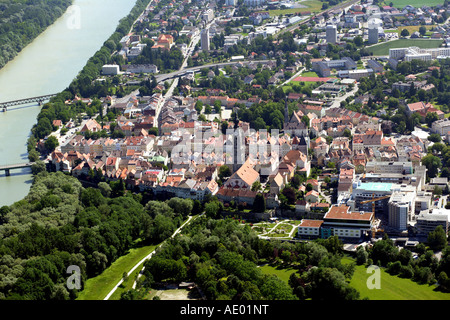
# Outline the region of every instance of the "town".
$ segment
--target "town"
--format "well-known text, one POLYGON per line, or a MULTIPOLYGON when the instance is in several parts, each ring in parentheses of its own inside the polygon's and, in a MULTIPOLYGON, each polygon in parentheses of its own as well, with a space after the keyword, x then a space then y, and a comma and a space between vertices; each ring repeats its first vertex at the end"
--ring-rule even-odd
MULTIPOLYGON (((67 172, 86 181, 98 173, 108 181, 123 180, 129 189, 140 192, 149 191, 157 198, 179 197, 202 201, 214 195, 227 206, 251 209, 259 192, 264 196, 261 220, 281 215, 303 218, 298 228, 298 237, 307 239, 337 235, 353 243, 387 234, 409 244, 422 240, 440 224, 447 233, 450 208, 447 204, 448 174, 431 174, 422 159, 434 145, 449 141, 450 125, 444 112, 425 99, 411 103, 399 94, 413 89, 425 94, 435 87, 429 77, 440 70, 436 64, 450 56, 450 28, 447 20, 441 23, 448 13, 444 6, 436 8, 407 6, 401 11, 388 6, 380 7, 371 3, 356 4, 311 18, 308 12, 288 17, 271 17, 270 11, 260 11, 262 4, 250 3, 245 8, 252 11, 248 18, 234 15, 242 8, 232 1, 202 10, 186 1, 180 4, 169 3, 151 18, 152 6, 140 17, 132 32, 120 41, 122 48, 117 54, 122 64, 103 65, 99 80, 127 85, 154 81, 151 95, 142 95, 135 91, 120 98, 112 96, 101 97, 100 116, 64 123, 59 118, 53 121, 59 141, 58 146, 48 157, 53 170, 67 172), (419 25, 425 28, 433 24, 428 39, 441 39, 445 47, 422 49, 415 47, 389 49, 388 56, 363 56, 356 62, 349 56, 330 60, 328 54, 335 46, 345 48, 348 40, 358 37, 368 45, 361 51, 403 36, 383 29, 419 25), (228 64, 217 58, 243 43, 278 36, 285 29, 302 21, 309 21, 293 31, 293 40, 303 51, 272 51, 231 57, 228 64), (433 62, 417 74, 408 74, 393 83, 383 99, 360 89, 361 79, 395 70, 403 63, 417 61, 433 62), (145 59, 153 52, 172 52, 177 47, 192 67, 175 75, 171 83, 157 84, 154 79, 165 74, 160 70, 166 67, 150 63, 142 64, 134 61, 157 62, 145 59), (269 87, 284 105, 276 111, 280 121, 271 124, 241 120, 242 111, 270 101, 269 87), (392 121, 385 118, 392 113, 391 103, 404 108, 406 114, 418 120, 410 134, 392 131, 392 121), (239 82, 241 86, 216 88, 225 78, 239 82), (308 30, 317 39, 304 38, 297 30, 308 30), (361 108, 359 112, 344 107, 352 104, 361 108), (370 105, 375 103, 388 106, 377 110, 370 105), (434 112, 436 119, 430 123, 426 121, 434 112), (310 90, 298 90, 302 83, 310 90), (108 133, 121 133, 117 138, 108 133), (284 88, 280 97, 278 88, 284 88)), ((94 102, 91 98, 80 98, 65 103, 74 104, 80 101, 88 106, 94 102)), ((264 6, 283 6, 288 4, 273 2, 264 6)), ((424 37, 416 31, 410 38, 424 37)))
MULTIPOLYGON (((332 247, 332 239, 342 240, 346 251, 359 258, 361 247, 371 248, 389 238, 396 247, 412 251, 411 259, 418 259, 425 242, 445 257, 450 215, 450 119, 450 2, 429 6, 396 6, 375 0, 349 1, 295 1, 249 0, 191 1, 151 0, 123 37, 112 37, 89 61, 76 80, 60 95, 44 105, 27 146, 33 172, 62 172, 79 180, 85 188, 107 186, 108 192, 120 185, 147 201, 146 211, 158 201, 174 202, 189 199, 210 218, 226 217, 249 223, 261 240, 279 240, 293 246, 320 240, 332 247), (282 221, 289 221, 289 230, 270 235, 282 221), (445 245, 437 244, 440 232, 445 233, 445 245)), ((297 297, 310 297, 299 284, 306 279, 289 279, 297 297)), ((208 299, 221 297, 206 279, 202 285, 208 299)), ((148 262, 147 270, 160 270, 161 257, 148 262)), ((447 277, 441 276, 438 283, 446 287, 447 277)), ((200 261, 201 254, 184 258, 200 261)), ((228 260, 226 254, 217 253, 218 259, 228 260)), ((282 247, 276 259, 284 260, 282 247)), ((209 254, 201 256, 202 263, 209 259, 209 254)), ((176 275, 179 283, 187 278, 176 275)), ((295 259, 286 253, 286 261, 295 259)), ((303 256, 301 249, 295 256, 303 256)))

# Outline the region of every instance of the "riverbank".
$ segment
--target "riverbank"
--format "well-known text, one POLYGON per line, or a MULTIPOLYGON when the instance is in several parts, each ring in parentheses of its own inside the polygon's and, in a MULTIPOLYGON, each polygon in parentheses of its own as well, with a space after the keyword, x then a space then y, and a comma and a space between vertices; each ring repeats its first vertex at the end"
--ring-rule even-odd
MULTIPOLYGON (((0 96, 0 102, 8 101, 61 92, 71 84, 89 60, 104 44, 106 39, 114 33, 126 13, 131 11, 135 2, 126 0, 98 0, 94 1, 80 0, 73 0, 73 6, 78 9, 73 12, 66 12, 15 57, 0 70, 0 86, 2 90, 0 96), (74 12, 79 15, 77 28, 73 26, 74 12)), ((42 109, 38 104, 27 104, 6 112, 0 112, 0 135, 3 139, 0 145, 0 164, 6 164, 19 163, 28 161, 27 140, 30 136, 30 131, 37 121, 42 109)), ((32 175, 29 169, 13 171, 9 177, 5 177, 4 173, 0 173, 0 206, 9 205, 24 198, 30 190, 32 175)))
POLYGON ((37 2, 23 2, 7 0, 3 0, 0 16, 0 53, 0 69, 17 56, 17 54, 43 32, 65 13, 74 0, 52 0, 37 2))

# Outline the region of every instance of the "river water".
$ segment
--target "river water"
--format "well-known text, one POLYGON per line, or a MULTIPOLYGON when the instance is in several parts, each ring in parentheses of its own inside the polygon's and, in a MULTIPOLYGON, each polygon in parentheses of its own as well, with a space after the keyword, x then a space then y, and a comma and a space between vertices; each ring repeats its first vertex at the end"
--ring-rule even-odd
MULTIPOLYGON (((84 66, 89 58, 96 52, 115 30, 120 19, 128 15, 136 1, 132 0, 74 0, 73 5, 66 11, 64 15, 39 36, 11 61, 0 70, 0 102, 8 101, 60 92, 66 88, 84 66)), ((29 104, 9 108, 7 112, 0 112, 0 165, 20 163, 28 161, 26 144, 32 127, 36 122, 36 118, 40 110, 38 104, 29 104)), ((0 206, 9 205, 23 198, 28 193, 32 180, 31 172, 28 168, 11 170, 11 175, 6 177, 4 171, 0 173, 0 206)))

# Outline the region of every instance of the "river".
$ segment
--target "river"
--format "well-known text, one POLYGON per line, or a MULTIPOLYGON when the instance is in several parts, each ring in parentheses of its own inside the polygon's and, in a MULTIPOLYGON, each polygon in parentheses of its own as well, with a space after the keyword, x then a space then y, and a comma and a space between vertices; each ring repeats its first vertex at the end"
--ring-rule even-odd
MULTIPOLYGON (((66 88, 84 66, 89 58, 96 52, 115 30, 120 19, 128 15, 136 1, 132 0, 74 0, 73 5, 53 24, 26 47, 11 61, 0 70, 0 102, 8 101, 60 92, 66 88)), ((29 104, 9 108, 7 112, 0 112, 0 165, 20 163, 28 161, 26 144, 32 127, 36 122, 36 118, 40 110, 38 104, 29 104)), ((0 172, 0 206, 9 205, 24 198, 29 191, 32 180, 30 168, 12 170, 10 176, 6 177, 4 172, 0 172)))

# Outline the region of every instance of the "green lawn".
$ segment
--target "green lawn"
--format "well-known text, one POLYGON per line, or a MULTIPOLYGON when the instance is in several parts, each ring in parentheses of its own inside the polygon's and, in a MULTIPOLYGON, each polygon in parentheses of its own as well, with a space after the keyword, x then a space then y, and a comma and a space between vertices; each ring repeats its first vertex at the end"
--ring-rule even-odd
MULTIPOLYGON (((397 29, 385 30, 385 32, 397 32, 400 37, 400 35, 403 29, 406 29, 411 34, 417 31, 418 32, 421 26, 402 26, 397 29)), ((424 27, 429 31, 433 28, 437 26, 435 25, 425 25, 424 27)))
MULTIPOLYGON (((77 300, 103 300, 106 296, 120 280, 124 272, 128 272, 141 260, 154 250, 157 246, 154 245, 150 246, 146 246, 130 250, 128 254, 119 258, 101 274, 93 278, 88 279, 85 283, 84 290, 79 293, 77 300)), ((128 278, 135 280, 133 275, 128 278)), ((131 287, 132 284, 127 283, 131 287)))
POLYGON ((413 46, 416 46, 423 49, 432 48, 438 48, 442 44, 443 40, 427 39, 399 39, 383 43, 367 48, 367 50, 375 56, 388 55, 390 48, 401 48, 413 46))
POLYGON ((389 5, 390 2, 392 2, 394 7, 398 8, 402 8, 408 5, 415 6, 413 7, 419 8, 426 5, 427 6, 434 6, 438 4, 443 4, 445 0, 425 0, 425 2, 420 0, 390 0, 384 2, 383 5, 389 5))
POLYGON ((265 265, 260 267, 261 270, 263 274, 272 274, 276 275, 282 280, 287 283, 288 283, 290 275, 296 272, 297 270, 291 267, 287 267, 287 268, 281 266, 265 265))
MULTIPOLYGON (((409 279, 400 278, 396 276, 392 276, 381 269, 380 278, 380 289, 369 289, 367 286, 367 281, 370 276, 374 274, 367 272, 366 266, 356 266, 354 274, 349 284, 360 292, 360 298, 368 298, 371 300, 450 300, 450 293, 443 293, 438 291, 434 291, 434 286, 425 285, 421 285, 409 279)), ((344 260, 350 261, 350 259, 344 258, 344 260)))

